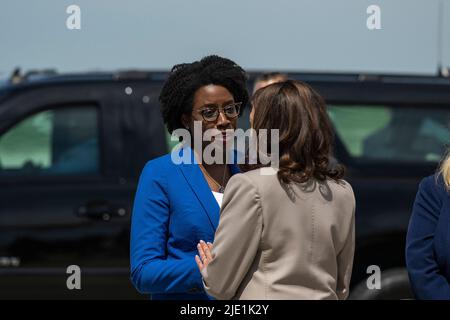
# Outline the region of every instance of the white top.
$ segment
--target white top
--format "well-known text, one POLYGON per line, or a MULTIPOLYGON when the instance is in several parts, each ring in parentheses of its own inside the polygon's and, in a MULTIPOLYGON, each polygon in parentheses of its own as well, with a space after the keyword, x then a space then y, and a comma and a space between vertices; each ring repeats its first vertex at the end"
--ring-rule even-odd
POLYGON ((213 194, 220 208, 222 204, 223 194, 224 193, 220 193, 218 192, 212 191, 213 194))

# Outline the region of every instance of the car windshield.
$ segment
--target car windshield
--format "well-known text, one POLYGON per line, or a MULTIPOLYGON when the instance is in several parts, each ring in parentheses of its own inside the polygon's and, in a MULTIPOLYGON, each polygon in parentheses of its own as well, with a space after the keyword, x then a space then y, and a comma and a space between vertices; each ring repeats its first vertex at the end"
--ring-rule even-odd
POLYGON ((329 105, 328 110, 338 136, 342 142, 351 158, 355 160, 361 160, 375 162, 408 163, 431 163, 440 161, 450 140, 449 126, 450 120, 450 113, 449 108, 422 106, 424 107, 416 107, 380 105, 329 105))

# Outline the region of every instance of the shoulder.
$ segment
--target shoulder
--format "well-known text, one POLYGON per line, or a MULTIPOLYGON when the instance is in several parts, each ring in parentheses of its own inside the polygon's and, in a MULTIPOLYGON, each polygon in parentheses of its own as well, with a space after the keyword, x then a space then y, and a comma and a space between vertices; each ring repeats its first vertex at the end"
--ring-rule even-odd
MULTIPOLYGON (((330 178, 326 180, 326 184, 327 184, 331 192, 329 199, 333 204, 339 208, 340 216, 344 217, 345 216, 352 217, 355 215, 356 205, 356 201, 353 189, 350 183, 342 179, 337 181, 330 178)), ((325 188, 324 192, 320 192, 320 187, 319 191, 322 195, 326 195, 326 191, 328 188, 325 188)))
POLYGON ((146 171, 154 169, 163 170, 168 170, 175 165, 172 160, 171 155, 170 153, 161 156, 148 161, 144 167, 143 171, 146 171))
POLYGON ((230 180, 231 182, 233 179, 233 184, 240 184, 241 188, 250 189, 254 192, 260 193, 264 193, 267 188, 273 186, 278 183, 277 173, 270 168, 260 168, 245 172, 242 172, 234 175, 230 180))
POLYGON ((242 173, 237 173, 232 176, 227 184, 225 192, 225 196, 234 195, 241 197, 244 193, 248 198, 253 197, 259 200, 260 196, 259 186, 256 169, 248 172, 242 173))
POLYGON ((413 215, 417 215, 422 217, 430 217, 434 219, 438 219, 443 208, 444 204, 448 203, 450 196, 445 187, 443 179, 436 175, 432 175, 422 179, 419 185, 417 193, 415 199, 413 207, 413 215))
POLYGON ((255 185, 259 185, 263 184, 264 185, 268 183, 273 183, 273 182, 278 180, 277 175, 277 169, 274 169, 270 167, 262 167, 264 168, 260 168, 256 169, 243 173, 243 176, 250 182, 255 185))
POLYGON ((147 162, 143 168, 141 172, 140 178, 140 182, 146 181, 155 180, 159 181, 166 180, 168 173, 173 172, 175 164, 172 162, 170 153, 165 155, 155 158, 147 162))
POLYGON ((223 198, 221 216, 223 216, 224 212, 235 211, 240 214, 260 213, 259 209, 254 210, 254 211, 249 208, 261 208, 261 196, 257 186, 247 173, 237 173, 231 177, 226 186, 223 198))
POLYGON ((418 193, 419 199, 427 199, 431 201, 440 203, 445 200, 449 198, 449 194, 445 186, 443 179, 441 175, 435 174, 436 175, 431 175, 422 179, 419 185, 418 189, 418 193))
POLYGON ((440 192, 445 191, 445 187, 443 179, 441 175, 434 174, 436 175, 431 175, 422 179, 419 185, 419 189, 421 192, 430 193, 440 192))
MULTIPOLYGON (((243 183, 249 184, 253 186, 257 189, 263 191, 267 189, 269 193, 270 192, 274 191, 273 186, 275 185, 279 185, 277 174, 277 170, 270 168, 261 168, 253 170, 247 172, 235 175, 235 180, 239 180, 242 184, 243 183)), ((331 191, 339 196, 343 197, 354 202, 355 198, 352 186, 346 180, 342 180, 336 181, 331 179, 327 179, 324 183, 329 187, 331 191)))
POLYGON ((330 186, 336 193, 340 194, 344 197, 354 199, 355 198, 353 189, 350 183, 343 179, 336 181, 332 179, 327 180, 330 186))
POLYGON ((248 174, 248 172, 241 172, 234 174, 230 179, 227 185, 229 184, 240 187, 241 188, 246 187, 246 188, 250 187, 254 187, 255 185, 254 181, 252 180, 248 174))

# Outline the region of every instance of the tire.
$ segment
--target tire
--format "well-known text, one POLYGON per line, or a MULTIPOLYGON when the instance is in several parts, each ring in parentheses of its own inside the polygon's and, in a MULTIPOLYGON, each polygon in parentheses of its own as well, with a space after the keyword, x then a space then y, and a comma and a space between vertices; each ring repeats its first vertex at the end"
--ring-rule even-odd
POLYGON ((381 272, 381 289, 369 289, 367 286, 366 279, 357 284, 350 292, 348 299, 351 300, 403 300, 414 299, 410 284, 407 270, 404 268, 397 268, 393 269, 389 269, 381 272))

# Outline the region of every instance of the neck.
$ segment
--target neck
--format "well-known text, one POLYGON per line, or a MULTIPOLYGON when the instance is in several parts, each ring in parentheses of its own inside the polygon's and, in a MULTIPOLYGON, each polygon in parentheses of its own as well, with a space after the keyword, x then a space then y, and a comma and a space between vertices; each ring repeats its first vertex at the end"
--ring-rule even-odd
POLYGON ((230 150, 224 149, 221 150, 222 154, 216 156, 216 149, 215 148, 207 150, 206 154, 205 151, 206 145, 200 150, 191 146, 191 149, 194 153, 196 161, 204 167, 213 168, 222 168, 229 163, 229 159, 233 159, 233 157, 230 153, 230 150), (210 164, 205 161, 205 157, 209 157, 208 161, 210 164))

